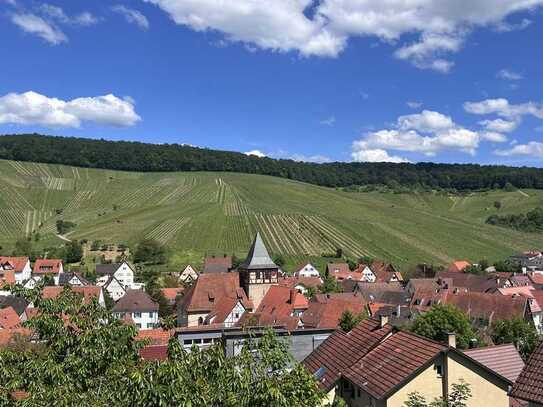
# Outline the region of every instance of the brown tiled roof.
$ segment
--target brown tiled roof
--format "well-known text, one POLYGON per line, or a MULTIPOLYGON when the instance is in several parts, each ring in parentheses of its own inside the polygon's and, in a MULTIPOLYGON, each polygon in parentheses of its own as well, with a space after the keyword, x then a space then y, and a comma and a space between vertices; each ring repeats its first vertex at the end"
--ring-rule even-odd
POLYGON ((528 360, 525 366, 514 385, 511 392, 511 396, 517 398, 538 403, 543 404, 543 342, 542 340, 528 360))
POLYGON ((20 336, 25 337, 29 337, 32 333, 31 329, 23 328, 14 328, 10 329, 0 329, 0 346, 5 346, 10 344, 15 337, 20 336))
POLYGON ((65 288, 74 292, 82 295, 84 303, 89 304, 94 299, 99 300, 100 295, 101 291, 101 287, 97 286, 82 286, 78 287, 62 286, 47 286, 43 288, 42 298, 47 299, 51 299, 56 298, 62 293, 65 288))
POLYGON ((372 319, 368 319, 363 321, 354 328, 347 334, 339 330, 330 336, 314 351, 303 361, 303 364, 312 375, 318 374, 316 378, 319 385, 323 390, 328 390, 334 387, 341 374, 353 365, 357 359, 363 356, 379 343, 386 336, 391 333, 392 329, 391 325, 385 325, 382 329, 379 321, 372 319))
POLYGON ((504 345, 491 346, 472 349, 464 351, 465 354, 493 371, 514 383, 524 367, 524 363, 520 355, 513 344, 502 344, 504 345))
POLYGON ((513 286, 517 287, 526 286, 530 286, 532 282, 530 278, 528 276, 524 275, 514 275, 509 278, 513 286))
POLYGON ((212 257, 206 257, 204 261, 204 269, 209 266, 214 266, 218 265, 223 266, 229 269, 232 268, 232 257, 230 256, 218 256, 214 257, 210 256, 212 257))
POLYGON ((230 272, 228 273, 202 274, 184 296, 181 303, 181 308, 189 312, 203 311, 204 312, 210 312, 214 310, 216 302, 222 298, 240 298, 246 309, 252 309, 252 304, 248 299, 243 289, 240 288, 239 281, 239 274, 236 272, 230 272))
POLYGON ((58 274, 60 271, 60 267, 63 261, 59 259, 37 259, 34 265, 33 273, 38 274, 45 274, 49 273, 54 274, 58 274))
POLYGON ((278 284, 284 286, 288 287, 293 288, 298 285, 302 285, 307 288, 311 287, 316 288, 321 285, 322 285, 323 281, 320 277, 285 277, 279 279, 278 284))
POLYGON ((140 350, 140 357, 145 360, 152 361, 164 361, 168 359, 168 345, 148 345, 141 349, 140 350))
POLYGON ((490 322, 497 320, 506 320, 524 316, 528 300, 523 297, 511 297, 494 294, 475 292, 460 293, 456 294, 448 292, 443 296, 442 303, 446 304, 450 304, 455 306, 465 313, 471 318, 479 318, 487 320, 490 322))
POLYGON ((123 297, 117 302, 113 308, 112 312, 149 312, 158 311, 159 305, 153 301, 151 297, 147 293, 142 290, 135 290, 129 289, 123 297))
POLYGON ((206 318, 206 323, 212 322, 214 324, 220 324, 224 323, 228 316, 229 316, 239 300, 236 298, 226 297, 215 299, 216 303, 213 310, 206 318))
POLYGON ((533 284, 543 285, 543 273, 532 273, 529 276, 529 278, 533 284))
POLYGON ((15 272, 18 273, 22 272, 24 268, 29 260, 29 258, 27 257, 18 257, 0 256, 0 264, 2 264, 8 262, 11 264, 14 269, 15 272))
POLYGON ((10 393, 11 398, 16 401, 21 401, 26 399, 30 397, 30 395, 28 392, 24 391, 14 391, 10 393))
POLYGON ((407 380, 421 368, 428 364, 447 348, 446 346, 411 333, 400 331, 387 338, 377 346, 359 359, 344 372, 343 376, 377 399, 381 399, 407 380))
POLYGON ((336 328, 343 312, 349 310, 354 314, 358 314, 362 312, 366 305, 366 301, 359 295, 352 293, 326 294, 315 296, 309 303, 308 309, 304 312, 301 318, 305 328, 336 328))
POLYGON ((267 293, 263 298, 256 312, 274 314, 278 316, 290 316, 295 309, 308 309, 308 302, 307 298, 296 290, 292 288, 280 286, 271 286, 267 293))
POLYGON ((15 284, 16 280, 15 279, 15 275, 14 270, 0 270, 0 288, 4 287, 6 285, 11 284, 15 284))
POLYGON ((439 275, 440 280, 449 279, 452 281, 452 286, 459 288, 466 288, 472 292, 490 292, 498 288, 498 280, 497 276, 490 275, 488 276, 481 276, 469 273, 447 272, 441 272, 439 275))
POLYGON ((333 277, 336 275, 342 275, 350 273, 350 271, 349 267, 347 263, 329 263, 328 265, 327 263, 326 273, 333 277))
POLYGON ((252 313, 245 312, 240 319, 236 325, 240 327, 256 326, 261 327, 285 327, 289 331, 293 331, 297 329, 300 321, 299 317, 285 315, 277 316, 279 315, 266 314, 258 312, 252 313))
POLYGON ((8 307, 6 308, 0 309, 0 329, 6 329, 19 328, 21 321, 18 315, 12 307, 8 307))

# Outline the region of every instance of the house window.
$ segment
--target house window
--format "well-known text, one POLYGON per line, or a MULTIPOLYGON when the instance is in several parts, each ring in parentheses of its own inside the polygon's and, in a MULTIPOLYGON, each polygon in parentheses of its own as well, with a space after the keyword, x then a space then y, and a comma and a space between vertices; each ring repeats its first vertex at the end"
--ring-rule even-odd
POLYGON ((149 312, 148 314, 149 318, 153 319, 154 318, 154 314, 156 313, 152 312, 149 312))
POLYGON ((142 327, 140 323, 136 323, 136 327, 139 329, 141 329, 141 327, 142 327))
POLYGON ((435 364, 434 369, 435 367, 436 372, 438 377, 442 377, 443 375, 443 366, 440 364, 435 364))
POLYGON ((235 314, 234 312, 234 317, 235 319, 239 319, 240 318, 240 314, 236 312, 235 314))
POLYGON ((141 312, 134 312, 133 314, 133 318, 141 318, 142 315, 141 312))

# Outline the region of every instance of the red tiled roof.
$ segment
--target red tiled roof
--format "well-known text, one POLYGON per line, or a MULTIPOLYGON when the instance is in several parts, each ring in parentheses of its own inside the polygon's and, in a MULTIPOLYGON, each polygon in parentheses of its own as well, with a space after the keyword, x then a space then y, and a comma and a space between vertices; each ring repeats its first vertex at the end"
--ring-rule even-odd
POLYGON ((376 276, 376 282, 388 282, 393 281, 394 277, 398 281, 403 281, 403 277, 399 271, 398 273, 392 264, 380 261, 375 261, 371 264, 370 268, 376 276))
POLYGON ((489 292, 498 288, 498 277, 493 275, 486 276, 482 276, 469 273, 447 272, 442 272, 438 274, 440 281, 446 280, 451 286, 459 288, 466 288, 472 292, 489 292))
POLYGON ((347 274, 351 272, 347 263, 328 263, 327 266, 326 272, 331 276, 347 274))
POLYGON ((359 295, 348 293, 350 297, 346 295, 338 295, 330 294, 330 296, 317 296, 309 302, 308 308, 303 314, 301 318, 305 327, 310 328, 336 328, 343 312, 348 310, 355 314, 361 313, 366 305, 365 300, 359 295))
POLYGON ((19 328, 21 321, 18 315, 15 310, 11 307, 6 307, 8 308, 0 309, 0 328, 5 329, 19 328))
POLYGON ((213 321, 212 324, 220 324, 224 323, 228 316, 229 316, 239 300, 236 298, 224 297, 217 300, 214 309, 206 318, 206 322, 213 321))
POLYGON ((163 288, 161 289, 162 293, 166 299, 170 301, 174 301, 176 300, 178 295, 182 293, 186 289, 183 287, 177 287, 173 288, 163 288))
POLYGON ((60 267, 63 261, 59 259, 37 259, 35 263, 33 272, 36 274, 47 274, 45 273, 58 274, 60 271, 60 267))
POLYGON ((243 289, 240 288, 239 281, 239 274, 236 272, 230 272, 228 273, 219 273, 203 274, 199 277, 191 288, 187 291, 182 300, 181 307, 189 312, 201 311, 206 312, 210 312, 214 310, 217 301, 222 298, 240 298, 246 309, 252 309, 252 304, 248 299, 243 289))
POLYGON ((15 279, 15 275, 14 270, 0 270, 0 288, 4 287, 6 285, 11 284, 15 284, 16 280, 15 279))
POLYGON ((529 279, 530 279, 532 283, 537 284, 543 285, 543 273, 532 273, 529 275, 529 279))
POLYGON ((24 391, 14 391, 10 393, 11 398, 16 401, 21 401, 26 399, 31 396, 30 395, 28 392, 24 391))
POLYGON ((259 312, 251 313, 245 312, 240 319, 236 325, 240 327, 256 326, 263 327, 285 327, 289 331, 293 331, 297 329, 299 325, 299 317, 286 315, 280 315, 264 314, 259 312))
POLYGON ((381 399, 411 376, 420 368, 428 364, 447 348, 446 346, 411 333, 400 331, 387 338, 353 364, 344 372, 343 376, 377 399, 381 399))
POLYGON ((140 357, 145 360, 152 361, 164 361, 168 359, 168 345, 150 345, 140 349, 140 357))
POLYGON ((43 288, 42 298, 47 299, 53 299, 58 297, 62 293, 65 288, 74 292, 82 295, 84 303, 89 304, 94 299, 99 300, 100 295, 101 291, 101 287, 97 286, 77 286, 73 287, 69 286, 47 286, 43 288))
POLYGON ((510 396, 517 398, 538 403, 543 404, 543 342, 542 340, 528 360, 525 366, 514 385, 511 392, 510 396))
POLYGON ((167 330, 161 329, 149 329, 147 330, 139 330, 137 335, 135 339, 137 340, 141 340, 150 339, 150 345, 167 345, 174 331, 167 330))
POLYGON ((308 308, 308 302, 307 298, 296 290, 287 287, 279 286, 271 286, 266 294, 263 298, 256 312, 268 314, 274 314, 278 316, 290 316, 295 309, 302 309, 304 310, 308 308))
POLYGON ((480 363, 496 373, 504 377, 514 383, 524 367, 524 363, 520 355, 513 344, 502 344, 504 345, 491 346, 472 349, 464 351, 464 354, 480 363))
POLYGON ((232 268, 232 257, 230 256, 219 256, 215 257, 206 257, 204 261, 204 269, 209 266, 223 266, 229 269, 232 268))
POLYGON ((461 272, 468 267, 472 266, 471 265, 471 263, 461 260, 463 261, 456 261, 452 263, 449 266, 447 270, 449 272, 461 272))
POLYGON ((317 379, 319 387, 328 390, 334 387, 341 374, 354 364, 356 360, 367 353, 392 331, 391 325, 385 325, 382 329, 379 321, 374 319, 366 319, 359 324, 347 334, 339 330, 330 336, 314 351, 303 361, 303 364, 310 373, 314 374, 320 371, 322 374, 317 379))
POLYGON ((0 256, 0 264, 2 264, 8 262, 13 266, 15 272, 18 273, 22 272, 24 268, 29 261, 29 257, 18 257, 0 256))
POLYGON ((11 343, 11 342, 15 337, 19 335, 25 337, 31 336, 32 331, 26 328, 13 328, 11 329, 0 329, 0 346, 5 346, 11 343))
POLYGON ((282 286, 293 288, 299 285, 301 285, 307 288, 311 287, 316 288, 321 285, 322 285, 323 281, 320 277, 285 277, 279 279, 278 284, 282 286))

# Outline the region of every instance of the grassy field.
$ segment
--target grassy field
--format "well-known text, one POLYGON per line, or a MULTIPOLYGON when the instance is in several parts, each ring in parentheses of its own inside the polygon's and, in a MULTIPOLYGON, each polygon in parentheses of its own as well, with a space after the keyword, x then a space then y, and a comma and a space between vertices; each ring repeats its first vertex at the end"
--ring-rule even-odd
POLYGON ((472 194, 468 196, 450 196, 435 194, 350 193, 267 176, 225 173, 148 173, 122 172, 0 160, 0 244, 7 253, 17 238, 39 232, 41 245, 62 243, 55 235, 55 223, 57 219, 75 222, 77 226, 67 237, 74 239, 99 239, 105 242, 131 244, 143 237, 151 237, 171 247, 173 265, 200 261, 204 254, 234 253, 243 257, 256 230, 260 230, 271 252, 283 254, 290 265, 308 258, 315 260, 324 252, 330 253, 340 246, 345 254, 354 258, 364 254, 385 259, 403 268, 418 261, 444 265, 454 259, 463 258, 475 261, 482 258, 501 259, 516 251, 543 247, 543 235, 523 233, 485 225, 484 220, 497 211, 492 203, 502 201, 501 213, 520 213, 543 205, 543 191, 492 192, 472 194))

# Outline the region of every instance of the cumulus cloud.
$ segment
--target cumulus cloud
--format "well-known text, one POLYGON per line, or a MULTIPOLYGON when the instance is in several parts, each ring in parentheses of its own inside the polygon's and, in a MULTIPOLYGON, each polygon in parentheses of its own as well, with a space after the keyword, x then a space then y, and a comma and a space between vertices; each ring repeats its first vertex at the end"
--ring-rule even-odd
POLYGON ((353 160, 359 162, 383 162, 402 163, 406 163, 410 161, 399 156, 389 155, 387 151, 382 149, 366 149, 364 145, 360 145, 359 142, 353 142, 353 151, 351 155, 353 160))
POLYGON ((260 158, 267 157, 267 155, 261 151, 259 150, 253 150, 243 153, 248 156, 255 156, 260 158))
POLYGON ((133 126, 142 119, 135 111, 133 101, 119 98, 111 94, 103 96, 77 98, 69 101, 65 101, 57 98, 51 98, 35 92, 31 91, 22 94, 12 93, 0 97, 0 124, 37 125, 48 127, 58 127, 79 128, 83 122, 96 123, 94 124, 122 127, 133 126))
POLYGON ((482 139, 492 142, 497 143, 503 143, 508 141, 507 137, 503 134, 496 132, 489 131, 485 131, 485 132, 480 133, 482 139))
POLYGON ((521 156, 537 158, 543 158, 543 143, 534 141, 532 141, 526 144, 516 144, 512 149, 496 150, 494 152, 495 154, 501 156, 521 156))
POLYGON ((43 39, 50 44, 56 45, 68 41, 66 36, 58 27, 39 16, 29 13, 25 13, 23 14, 14 14, 11 18, 12 22, 24 31, 28 33, 36 35, 43 39))
POLYGON ((76 25, 87 26, 93 25, 99 23, 99 18, 95 17, 94 15, 87 11, 81 13, 73 16, 68 16, 61 7, 55 6, 47 3, 43 3, 39 8, 39 10, 44 16, 57 21, 60 23, 76 25))
POLYGON ((332 161, 329 157, 322 155, 312 155, 308 156, 303 154, 291 154, 293 155, 288 155, 282 158, 285 158, 293 160, 299 162, 306 162, 323 163, 327 163, 332 161))
POLYGON ((501 117, 512 119, 519 119, 525 115, 531 115, 543 120, 543 104, 532 102, 528 102, 520 104, 510 104, 508 100, 504 98, 499 98, 497 99, 488 99, 478 102, 468 102, 464 103, 464 109, 468 112, 473 114, 482 115, 495 114, 501 117))
POLYGON ((148 20, 144 14, 137 10, 129 8, 123 5, 116 5, 112 7, 113 11, 120 14, 124 17, 127 22, 137 25, 141 29, 145 30, 149 29, 150 25, 148 20))
POLYGON ((508 133, 513 131, 517 128, 518 124, 516 121, 503 120, 498 118, 493 120, 485 120, 478 122, 483 126, 490 131, 504 133, 508 133))
POLYGON ((450 117, 435 111, 425 110, 417 114, 400 116, 392 128, 366 133, 361 139, 354 142, 352 148, 352 156, 356 161, 364 158, 368 160, 373 157, 388 158, 400 162, 405 158, 389 155, 388 150, 417 153, 429 156, 434 156, 438 153, 445 150, 461 152, 474 155, 481 140, 498 139, 496 135, 488 135, 484 138, 477 132, 465 128, 455 123, 450 117))
POLYGON ((532 24, 532 21, 526 18, 523 18, 520 22, 516 23, 510 23, 506 21, 499 22, 496 26, 496 30, 500 32, 508 32, 522 30, 528 27, 532 24))
POLYGON ((503 69, 498 72, 496 76, 501 79, 506 80, 513 81, 517 81, 523 79, 522 75, 516 72, 507 69, 503 69))
MULTIPOLYGON (((395 53, 398 58, 408 60, 418 67, 447 73, 454 64, 443 55, 457 52, 471 31, 479 27, 492 27, 506 31, 506 27, 515 27, 506 21, 507 17, 518 12, 532 10, 543 4, 543 0, 481 0, 474 2, 464 2, 425 0, 410 1, 400 0, 375 1, 353 0, 231 0, 227 2, 220 0, 143 0, 161 7, 178 24, 186 26, 196 31, 215 31, 223 33, 226 40, 245 43, 264 49, 280 51, 296 51, 305 56, 313 55, 333 58, 343 51, 350 37, 373 37, 385 42, 399 46, 395 53), (415 35, 419 39, 409 44, 401 43, 404 35, 415 35)), ((522 21, 521 25, 530 24, 522 21)))

